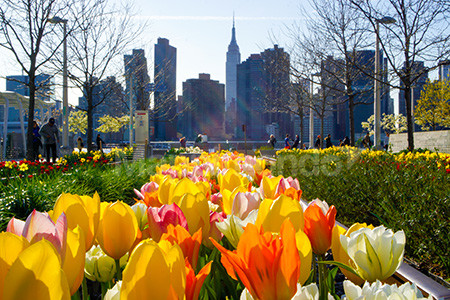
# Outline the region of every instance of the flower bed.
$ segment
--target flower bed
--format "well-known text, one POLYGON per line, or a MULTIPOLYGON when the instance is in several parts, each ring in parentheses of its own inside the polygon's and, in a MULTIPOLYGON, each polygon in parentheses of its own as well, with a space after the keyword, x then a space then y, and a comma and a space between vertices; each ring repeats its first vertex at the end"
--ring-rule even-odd
POLYGON ((5 184, 12 180, 20 178, 31 178, 35 176, 46 175, 51 175, 59 172, 64 173, 69 172, 75 168, 84 167, 84 168, 101 166, 108 163, 122 160, 131 159, 133 152, 133 148, 118 149, 120 148, 115 148, 106 154, 100 151, 95 151, 88 153, 75 151, 70 155, 66 155, 58 159, 56 163, 46 162, 41 158, 37 161, 34 162, 25 160, 15 161, 6 161, 0 162, 0 178, 3 182, 5 184))
MULTIPOLYGON (((362 224, 355 224, 345 232, 335 225, 335 218, 341 211, 318 199, 302 206, 301 202, 302 192, 298 180, 289 177, 273 176, 263 160, 228 152, 202 155, 191 163, 187 157, 176 157, 173 165, 162 165, 156 168, 156 174, 136 192, 136 203, 131 206, 123 202, 101 202, 98 194, 87 196, 63 194, 58 198, 52 210, 46 213, 32 212, 25 222, 14 218, 8 223, 7 233, 0 233, 0 243, 7 246, 2 254, 8 258, 0 291, 6 299, 40 298, 34 291, 38 287, 47 293, 46 298, 65 299, 81 293, 84 299, 88 293, 86 277, 94 285, 99 285, 105 299, 160 299, 225 299, 320 299, 333 299, 337 297, 334 287, 334 276, 338 266, 350 280, 343 283, 347 299, 356 299, 384 291, 385 295, 397 295, 397 299, 421 299, 421 295, 415 286, 408 283, 400 287, 388 286, 378 281, 388 279, 401 264, 405 243, 405 232, 362 224), (331 249, 335 262, 326 261, 331 249), (362 284, 366 280, 370 281, 362 289, 355 285, 362 284)), ((91 298, 95 297, 91 289, 91 298)))
POLYGON ((339 220, 348 225, 357 222, 368 222, 378 225, 382 224, 396 230, 404 229, 407 237, 406 256, 424 272, 431 272, 448 279, 450 272, 450 259, 448 251, 450 244, 447 234, 450 230, 450 210, 448 204, 450 200, 450 154, 429 152, 428 151, 412 153, 408 152, 393 154, 382 151, 360 151, 355 148, 334 147, 322 150, 290 151, 283 150, 278 152, 277 163, 272 169, 274 174, 297 177, 304 191, 303 198, 308 199, 325 199, 336 206, 341 213, 339 220))

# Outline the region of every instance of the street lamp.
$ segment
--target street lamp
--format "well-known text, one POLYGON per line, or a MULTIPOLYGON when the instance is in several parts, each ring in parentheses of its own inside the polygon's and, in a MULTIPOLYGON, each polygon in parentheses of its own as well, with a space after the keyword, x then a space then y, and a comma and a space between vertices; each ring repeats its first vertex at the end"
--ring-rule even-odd
POLYGON ((380 41, 379 36, 379 24, 391 24, 396 22, 395 18, 385 16, 385 17, 375 20, 376 24, 376 39, 375 62, 375 71, 374 94, 374 138, 374 145, 375 149, 380 149, 381 130, 380 121, 381 116, 380 85, 380 54, 379 45, 380 41))
POLYGON ((312 106, 314 101, 314 77, 322 76, 321 75, 321 73, 313 73, 315 74, 311 74, 311 88, 310 86, 311 92, 311 98, 310 109, 309 128, 310 128, 309 133, 309 141, 310 139, 309 147, 311 150, 314 146, 314 110, 312 106))
POLYGON ((67 67, 67 24, 68 20, 55 16, 56 17, 49 18, 47 22, 54 24, 63 24, 63 39, 64 37, 63 44, 63 144, 64 148, 68 148, 68 108, 68 100, 67 67))

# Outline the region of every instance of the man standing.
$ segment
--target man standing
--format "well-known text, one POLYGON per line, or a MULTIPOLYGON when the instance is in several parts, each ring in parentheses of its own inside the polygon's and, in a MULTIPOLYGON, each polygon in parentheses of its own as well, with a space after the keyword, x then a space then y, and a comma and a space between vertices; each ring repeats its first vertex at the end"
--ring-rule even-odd
POLYGON ((54 118, 50 118, 47 124, 46 124, 41 128, 39 132, 40 134, 44 139, 44 145, 46 152, 46 156, 47 162, 50 162, 50 150, 52 151, 52 155, 53 163, 57 162, 56 161, 57 156, 56 149, 56 145, 57 141, 59 144, 59 133, 57 128, 55 124, 55 120, 54 118))

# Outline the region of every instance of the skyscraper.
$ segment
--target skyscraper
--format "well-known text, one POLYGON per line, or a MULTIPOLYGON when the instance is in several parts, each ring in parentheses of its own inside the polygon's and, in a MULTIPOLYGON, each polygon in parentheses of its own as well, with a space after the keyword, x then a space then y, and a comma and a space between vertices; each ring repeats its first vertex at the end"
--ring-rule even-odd
MULTIPOLYGON (((414 110, 420 97, 422 89, 423 90, 428 78, 428 72, 425 66, 423 61, 415 61, 411 66, 413 77, 418 78, 413 82, 412 87, 411 96, 412 112, 414 115, 414 110)), ((406 116, 406 112, 405 91, 401 89, 399 93, 399 113, 406 116)), ((416 124, 415 129, 416 131, 421 128, 416 124)), ((400 86, 402 87, 404 86, 402 82, 400 82, 400 86)))
POLYGON ((147 64, 147 60, 145 56, 145 51, 142 49, 133 49, 132 54, 130 55, 124 55, 125 74, 126 80, 126 94, 128 98, 133 97, 133 105, 135 109, 140 110, 148 110, 150 103, 150 95, 148 87, 150 82, 150 78, 148 74, 147 64))
POLYGON ((199 74, 199 79, 189 79, 183 83, 183 87, 182 106, 186 108, 181 116, 180 125, 180 130, 183 135, 190 139, 194 139, 199 134, 203 134, 207 135, 209 139, 223 139, 224 129, 225 88, 223 84, 211 79, 209 74, 199 74))
POLYGON ((155 140, 172 140, 177 138, 177 113, 176 90, 176 59, 177 55, 176 48, 170 45, 169 44, 169 40, 164 38, 158 38, 158 42, 155 46, 154 65, 154 79, 155 83, 153 120, 155 125, 155 140))
POLYGON ((240 51, 236 41, 235 26, 234 15, 233 18, 232 36, 231 41, 228 47, 226 65, 226 100, 225 109, 228 110, 233 98, 236 99, 237 91, 237 66, 240 62, 240 51))
POLYGON ((240 64, 240 51, 236 41, 235 25, 234 16, 233 17, 233 21, 232 34, 231 41, 228 47, 226 64, 226 91, 225 100, 226 122, 225 126, 226 128, 226 133, 229 134, 234 135, 234 131, 236 126, 236 109, 237 85, 237 65, 240 64))

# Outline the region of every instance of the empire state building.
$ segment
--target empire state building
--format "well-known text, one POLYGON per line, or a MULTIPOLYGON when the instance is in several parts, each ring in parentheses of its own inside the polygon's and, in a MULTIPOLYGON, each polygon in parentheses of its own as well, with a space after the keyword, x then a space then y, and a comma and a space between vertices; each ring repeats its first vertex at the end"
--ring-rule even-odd
POLYGON ((240 62, 240 54, 239 47, 236 41, 235 26, 234 17, 233 15, 233 19, 232 36, 231 41, 228 47, 226 65, 226 89, 225 110, 228 110, 230 108, 230 104, 234 101, 236 101, 237 89, 237 66, 240 62))

